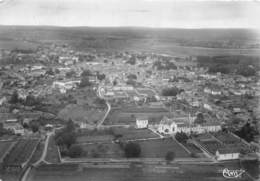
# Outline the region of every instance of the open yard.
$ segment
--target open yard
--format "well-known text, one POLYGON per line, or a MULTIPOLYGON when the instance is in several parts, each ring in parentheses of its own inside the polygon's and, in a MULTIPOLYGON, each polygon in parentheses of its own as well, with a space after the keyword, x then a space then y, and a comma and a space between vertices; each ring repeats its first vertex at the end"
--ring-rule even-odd
POLYGON ((176 141, 171 138, 165 138, 167 139, 162 139, 143 141, 136 141, 141 147, 141 157, 146 158, 164 158, 167 153, 167 152, 171 151, 175 152, 175 156, 179 158, 188 157, 189 157, 189 155, 176 141))

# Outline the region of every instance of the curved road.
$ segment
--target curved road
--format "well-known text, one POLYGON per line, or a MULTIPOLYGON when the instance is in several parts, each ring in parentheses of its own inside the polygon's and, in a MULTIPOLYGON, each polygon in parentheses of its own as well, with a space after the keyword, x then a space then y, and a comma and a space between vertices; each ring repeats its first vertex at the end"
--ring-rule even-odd
MULTIPOLYGON (((108 115, 111 109, 111 106, 107 100, 106 99, 106 104, 108 108, 107 111, 104 116, 102 120, 99 120, 101 121, 97 124, 97 128, 100 128, 104 122, 108 115)), ((100 98, 104 99, 104 98, 101 93, 101 87, 99 86, 97 91, 98 95, 100 98)))
POLYGON ((102 120, 97 124, 97 128, 101 128, 99 127, 102 126, 103 123, 107 117, 111 109, 111 105, 107 102, 109 101, 106 101, 106 104, 108 108, 107 111, 104 116, 102 120))

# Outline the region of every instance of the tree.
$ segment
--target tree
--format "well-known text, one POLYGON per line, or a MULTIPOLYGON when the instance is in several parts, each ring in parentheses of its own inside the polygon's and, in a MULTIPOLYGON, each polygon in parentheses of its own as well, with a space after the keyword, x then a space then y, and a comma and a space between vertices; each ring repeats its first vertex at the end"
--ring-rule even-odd
POLYGON ((39 127, 40 127, 38 123, 34 121, 32 121, 31 123, 30 121, 30 126, 32 131, 35 133, 39 131, 39 127))
POLYGON ((71 145, 72 145, 76 142, 75 125, 73 121, 71 120, 69 120, 66 125, 67 126, 60 131, 61 132, 56 133, 55 138, 57 144, 60 145, 65 146, 69 149, 71 145))
POLYGON ((99 74, 98 72, 97 77, 97 79, 101 81, 105 79, 106 77, 106 75, 104 74, 99 74))
POLYGON ((71 132, 75 131, 75 125, 73 121, 71 120, 69 120, 66 125, 65 130, 67 132, 71 132))
POLYGON ((98 105, 105 106, 106 105, 106 101, 105 100, 98 97, 98 98, 95 99, 94 103, 98 105))
POLYGON ((168 151, 165 156, 165 161, 166 159, 167 164, 174 160, 175 156, 175 152, 171 151, 168 151))
POLYGON ((183 132, 180 132, 176 133, 175 137, 177 141, 181 142, 182 143, 186 143, 188 139, 188 136, 183 132))
POLYGON ((63 145, 64 145, 68 148, 70 148, 72 144, 73 145, 76 141, 76 137, 75 133, 71 132, 71 133, 64 132, 61 136, 60 139, 61 137, 60 144, 63 145))
POLYGON ((131 65, 135 65, 136 63, 136 59, 133 55, 126 63, 130 64, 131 65))
POLYGON ((24 105, 29 106, 35 106, 40 104, 40 103, 39 99, 38 99, 32 95, 31 94, 27 96, 25 100, 24 105))
POLYGON ((82 77, 81 80, 80 85, 78 86, 83 87, 91 86, 92 84, 89 80, 89 78, 87 77, 82 77))
POLYGON ((179 93, 179 89, 176 87, 170 87, 172 88, 167 88, 162 90, 162 95, 165 96, 175 96, 179 93))
POLYGON ((135 158, 140 156, 141 152, 141 148, 139 144, 138 143, 128 142, 125 146, 124 150, 125 152, 125 156, 128 158, 135 158))
POLYGON ((20 99, 19 101, 19 96, 17 90, 15 90, 12 94, 10 101, 10 103, 14 104, 19 103, 20 99))
POLYGON ((113 82, 113 86, 116 86, 117 85, 117 81, 116 78, 113 82))
POLYGON ((92 74, 93 73, 89 70, 84 70, 81 74, 82 77, 91 76, 92 74))
POLYGON ((194 122, 194 123, 198 124, 201 124, 205 122, 204 116, 203 113, 198 113, 196 118, 194 122))
POLYGON ((75 71, 72 70, 68 72, 67 71, 66 76, 68 78, 70 78, 76 74, 75 71))
POLYGON ((68 153, 69 157, 73 158, 77 158, 81 156, 83 152, 83 150, 81 146, 77 145, 73 145, 69 148, 68 153))
POLYGON ((127 85, 130 85, 135 86, 136 85, 136 81, 132 79, 128 79, 126 82, 127 85))
POLYGON ((53 68, 52 70, 51 68, 47 70, 46 73, 46 74, 50 75, 54 75, 55 74, 53 70, 53 68))
POLYGON ((136 80, 137 78, 138 77, 134 74, 130 74, 126 77, 129 79, 136 80))
POLYGON ((245 77, 254 76, 256 75, 256 71, 253 67, 249 66, 240 66, 237 70, 237 74, 239 74, 245 76, 245 77))
POLYGON ((246 123, 240 130, 235 132, 235 134, 244 139, 248 142, 254 141, 253 140, 255 135, 258 135, 259 133, 256 127, 251 126, 249 123, 246 123))

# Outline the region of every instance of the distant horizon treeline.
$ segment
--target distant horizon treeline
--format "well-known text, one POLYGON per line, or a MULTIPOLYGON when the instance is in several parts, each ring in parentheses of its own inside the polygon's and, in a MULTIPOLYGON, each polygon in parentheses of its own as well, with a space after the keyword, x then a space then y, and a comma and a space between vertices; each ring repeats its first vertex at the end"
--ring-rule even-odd
POLYGON ((208 72, 211 73, 215 73, 219 72, 225 74, 231 74, 233 73, 245 76, 246 77, 251 76, 255 76, 260 69, 260 57, 258 56, 253 56, 237 55, 231 56, 227 55, 229 56, 197 56, 197 62, 199 67, 201 67, 208 68, 208 72))

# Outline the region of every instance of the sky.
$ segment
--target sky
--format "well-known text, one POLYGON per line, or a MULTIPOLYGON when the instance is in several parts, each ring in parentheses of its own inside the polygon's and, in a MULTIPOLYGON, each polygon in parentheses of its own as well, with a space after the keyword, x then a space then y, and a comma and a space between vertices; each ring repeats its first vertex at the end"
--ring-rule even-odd
POLYGON ((260 1, 257 0, 253 1, 223 1, 187 0, 101 0, 0 0, 0 25, 42 25, 65 26, 99 26, 104 27, 133 26, 164 28, 212 28, 260 28, 260 1))

